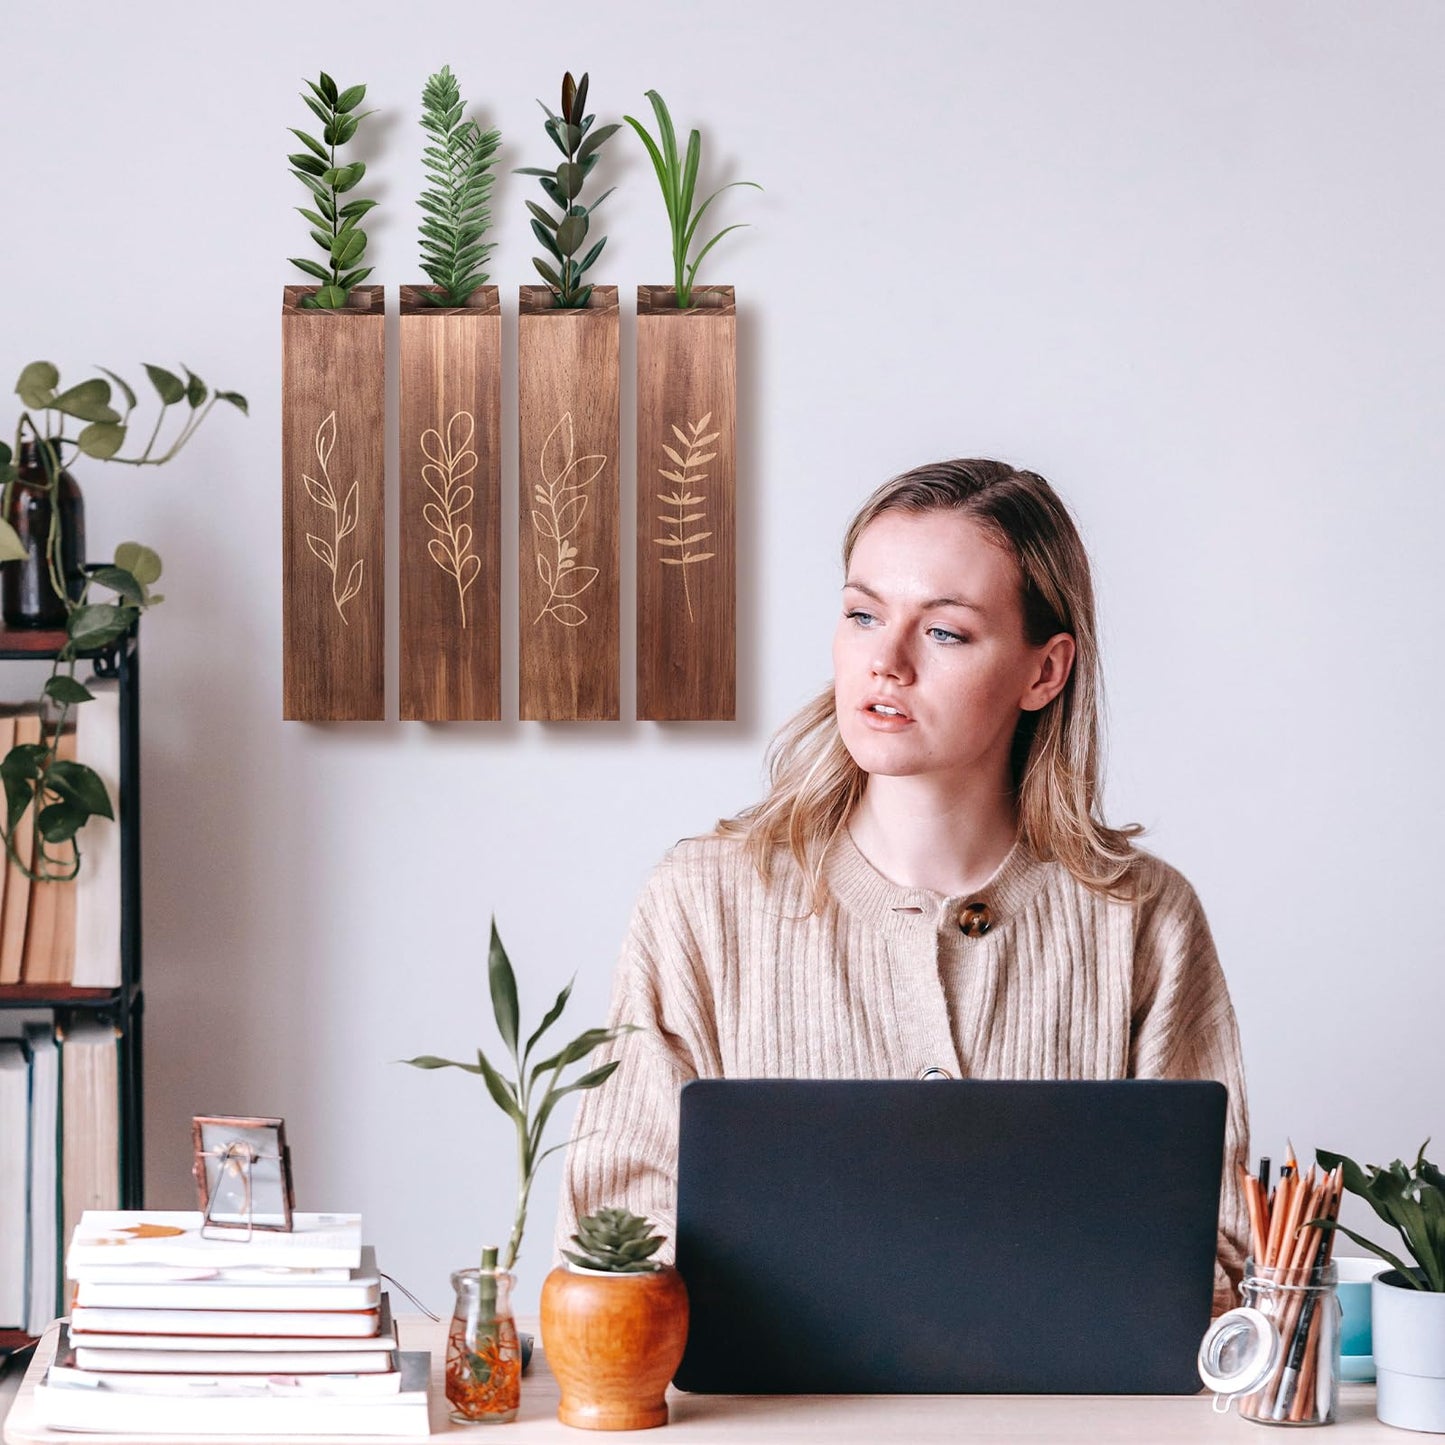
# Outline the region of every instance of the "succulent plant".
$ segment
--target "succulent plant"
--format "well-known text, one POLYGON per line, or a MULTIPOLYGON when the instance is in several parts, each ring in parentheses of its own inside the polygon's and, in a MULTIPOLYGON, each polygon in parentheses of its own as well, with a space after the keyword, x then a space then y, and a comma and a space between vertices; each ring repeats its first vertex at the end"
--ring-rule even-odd
POLYGON ((423 270, 440 291, 424 295, 435 305, 464 306, 470 294, 488 280, 483 267, 495 244, 481 241, 490 223, 489 201, 493 178, 491 171, 501 139, 496 129, 484 131, 475 119, 464 119, 458 81, 445 65, 424 85, 422 126, 432 139, 423 152, 429 185, 418 203, 425 216, 420 227, 423 270))
POLYGON ((377 202, 359 197, 343 203, 338 198, 358 184, 367 170, 364 162, 338 163, 336 149, 352 139, 361 120, 372 112, 357 112, 355 108, 365 96, 365 84, 341 90, 327 73, 321 72, 317 82, 306 81, 311 93, 301 96, 324 128, 320 140, 298 129, 290 128, 306 149, 288 156, 293 174, 310 192, 315 206, 296 208, 311 225, 311 237, 327 255, 329 267, 305 258, 290 258, 293 264, 321 284, 301 302, 304 308, 339 309, 347 305, 351 288, 362 282, 373 268, 358 266, 368 241, 359 221, 377 202))
POLYGON ((663 1236, 651 1232, 652 1227, 649 1221, 622 1208, 607 1207, 581 1219, 572 1239, 581 1252, 561 1251, 570 1262, 582 1268, 609 1273, 642 1273, 656 1271, 661 1266, 650 1258, 664 1243, 663 1236))
POLYGON ((621 127, 610 123, 589 134, 595 116, 584 114, 589 80, 586 72, 577 83, 568 71, 562 81, 561 114, 554 114, 542 101, 538 102, 546 113, 545 130, 565 158, 556 169, 518 168, 517 174, 537 176, 549 200, 563 212, 560 217, 554 216, 541 206, 529 201, 533 231, 551 258, 534 257, 534 266, 552 289, 557 307, 577 309, 586 307, 593 286, 581 284, 581 276, 598 259, 607 237, 598 238, 579 262, 575 257, 587 240, 590 213, 611 193, 611 188, 586 207, 578 201, 584 181, 596 163, 601 145, 621 127))

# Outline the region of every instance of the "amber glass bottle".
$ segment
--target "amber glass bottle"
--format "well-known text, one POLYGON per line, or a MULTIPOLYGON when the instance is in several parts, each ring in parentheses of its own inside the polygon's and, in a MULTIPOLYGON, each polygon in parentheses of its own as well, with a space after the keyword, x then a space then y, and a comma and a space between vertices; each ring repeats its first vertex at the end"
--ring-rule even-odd
MULTIPOLYGON (((49 629, 65 627, 68 608, 53 587, 45 552, 51 524, 52 500, 38 443, 30 440, 21 443, 17 459, 18 475, 10 487, 4 515, 28 550, 25 560, 0 563, 0 609, 7 627, 49 629)), ((57 495, 62 536, 61 555, 62 570, 70 596, 77 599, 83 587, 85 549, 83 500, 79 487, 68 471, 62 469, 58 476, 57 495)))

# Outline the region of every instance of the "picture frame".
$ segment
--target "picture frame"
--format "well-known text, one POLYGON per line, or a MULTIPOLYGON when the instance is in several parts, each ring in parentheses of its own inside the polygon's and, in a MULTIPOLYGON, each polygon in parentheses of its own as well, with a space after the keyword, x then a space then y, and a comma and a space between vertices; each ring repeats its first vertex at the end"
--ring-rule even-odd
POLYGON ((253 1230, 289 1232, 293 1229, 294 1193, 290 1156, 283 1119, 233 1116, 194 1116, 193 1121, 193 1168, 202 1220, 201 1235, 213 1229, 244 1229, 248 1237, 253 1230))

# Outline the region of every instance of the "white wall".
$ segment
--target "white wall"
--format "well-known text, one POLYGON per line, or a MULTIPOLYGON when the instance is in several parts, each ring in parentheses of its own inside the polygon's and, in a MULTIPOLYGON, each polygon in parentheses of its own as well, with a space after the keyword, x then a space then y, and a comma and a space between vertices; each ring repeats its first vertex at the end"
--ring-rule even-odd
MULTIPOLYGON (((482 957, 494 909, 534 1014, 576 970, 573 1027, 597 1021, 634 893, 664 847, 755 797, 766 737, 827 674, 841 532, 851 509, 886 475, 944 455, 998 455, 1044 472, 1076 510, 1097 567, 1112 717, 1109 813, 1150 825, 1150 845, 1191 876, 1210 915, 1241 1019, 1258 1148, 1325 1144, 1383 1161, 1445 1132, 1440 1085, 1439 776, 1442 325, 1440 159, 1445 11, 1433 3, 846 3, 386 4, 9 6, 0 184, 7 207, 0 381, 42 356, 77 380, 96 362, 140 378, 139 362, 183 363, 252 399, 252 420, 217 413, 180 460, 155 473, 83 465, 93 555, 134 536, 165 556, 167 602, 144 626, 148 1200, 187 1204, 189 1116, 202 1110, 284 1114, 293 1140, 301 1206, 363 1209, 384 1265, 440 1309, 449 1273, 509 1222, 512 1157, 504 1126, 471 1077, 417 1074, 394 1060, 492 1044, 482 957), (303 75, 367 82, 373 281, 415 282, 420 87, 445 62, 503 137, 508 166, 549 155, 534 97, 553 100, 563 67, 588 70, 601 116, 642 113, 650 85, 705 131, 705 181, 758 180, 714 209, 754 227, 723 242, 703 275, 738 287, 740 370, 740 720, 732 726, 300 725, 280 722, 279 311, 287 257, 309 247, 285 160, 303 75)), ((605 151, 607 248, 597 278, 631 287, 669 277, 662 200, 630 132, 605 151)), ((495 266, 512 323, 516 285, 532 280, 523 177, 497 184, 495 266)), ((520 1299, 536 1299, 558 1179, 555 1160, 536 1193, 520 1299)), ((389 533, 390 712, 395 715, 395 498, 389 533)), ((504 394, 507 476, 515 475, 515 389, 504 394)), ((623 478, 633 463, 625 404, 623 478)))

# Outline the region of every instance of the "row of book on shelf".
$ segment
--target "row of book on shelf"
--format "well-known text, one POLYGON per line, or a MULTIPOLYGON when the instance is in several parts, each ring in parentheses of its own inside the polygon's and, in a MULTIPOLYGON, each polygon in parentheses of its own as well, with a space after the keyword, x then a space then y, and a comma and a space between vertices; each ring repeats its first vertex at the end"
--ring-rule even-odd
MULTIPOLYGON (((82 867, 73 881, 36 883, 8 855, 0 869, 0 986, 19 983, 114 988, 121 983, 121 886, 120 833, 117 822, 95 817, 81 833, 82 867)), ((120 814, 120 723, 118 682, 94 679, 86 683, 94 699, 71 710, 72 719, 57 741, 57 757, 85 762, 102 777, 118 821, 120 814)), ((14 746, 41 741, 41 719, 35 707, 0 706, 0 757, 7 755, 14 746)), ((29 810, 15 832, 16 853, 31 866, 34 834, 29 810)), ((68 844, 50 849, 65 856, 68 844)))
POLYGON ((72 1234, 65 1270, 73 1285, 69 1322, 61 1325, 55 1355, 33 1396, 39 1421, 53 1430, 102 1430, 116 1434, 405 1436, 429 1434, 430 1356, 425 1352, 401 1352, 373 1250, 363 1245, 360 1215, 297 1213, 290 1232, 205 1227, 199 1212, 87 1211, 72 1234))
MULTIPOLYGON (((18 1024, 22 1037, 0 1039, 0 1246, 0 1330, 21 1330, 37 1336, 57 1314, 61 1298, 61 1245, 87 1209, 115 1209, 120 1201, 120 1038, 110 1021, 75 1011, 61 1023, 49 1021, 18 1024)), ((0 1013, 0 1034, 5 1030, 6 1016, 0 1013)))

